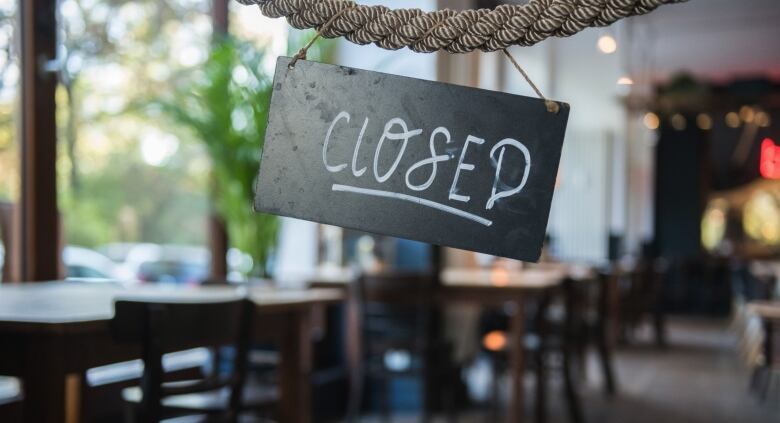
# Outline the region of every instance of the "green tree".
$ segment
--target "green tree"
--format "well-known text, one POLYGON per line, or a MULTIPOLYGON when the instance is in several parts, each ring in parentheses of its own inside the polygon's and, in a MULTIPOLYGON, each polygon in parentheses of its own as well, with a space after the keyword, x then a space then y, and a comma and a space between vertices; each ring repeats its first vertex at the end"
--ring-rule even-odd
POLYGON ((141 113, 129 106, 140 99, 167 92, 183 71, 201 63, 206 57, 211 40, 210 0, 141 0, 130 2, 122 0, 64 0, 59 4, 60 26, 58 53, 60 87, 57 94, 60 153, 58 160, 59 202, 63 217, 66 242, 92 247, 111 241, 205 244, 205 217, 207 213, 207 178, 201 175, 208 169, 208 160, 203 146, 188 142, 181 128, 160 122, 160 118, 141 113), (175 148, 157 163, 149 163, 144 148, 172 137, 175 148))
POLYGON ((214 44, 209 57, 204 64, 190 72, 189 77, 181 81, 170 98, 159 98, 148 106, 151 111, 160 110, 176 124, 190 129, 196 138, 202 142, 210 157, 213 186, 211 190, 216 211, 226 223, 231 244, 250 255, 255 263, 255 272, 264 276, 266 262, 275 244, 278 224, 277 219, 271 215, 254 213, 252 206, 255 179, 258 171, 268 114, 268 110, 272 88, 271 81, 262 70, 264 55, 262 51, 249 44, 226 37, 214 44))

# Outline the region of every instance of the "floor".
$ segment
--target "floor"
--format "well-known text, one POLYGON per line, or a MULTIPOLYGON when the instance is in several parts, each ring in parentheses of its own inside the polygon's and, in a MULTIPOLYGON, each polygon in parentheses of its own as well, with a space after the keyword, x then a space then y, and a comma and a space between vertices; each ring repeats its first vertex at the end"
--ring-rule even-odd
MULTIPOLYGON (((589 374, 594 376, 583 393, 588 422, 627 422, 638 423, 649 422, 700 423, 736 422, 749 423, 780 422, 780 391, 775 396, 775 404, 761 403, 748 391, 749 371, 743 364, 737 352, 737 337, 729 329, 727 321, 675 319, 669 323, 669 347, 662 351, 648 344, 619 350, 616 360, 616 366, 619 379, 619 395, 611 401, 603 397, 597 385, 598 368, 590 368, 589 374)), ((566 421, 565 416, 560 416, 556 421, 566 421)))
MULTIPOLYGON (((662 351, 649 342, 649 336, 639 336, 648 340, 617 351, 615 360, 619 394, 610 400, 602 394, 598 367, 595 362, 589 363, 588 375, 582 394, 587 423, 780 423, 780 388, 776 389, 773 398, 763 404, 748 392, 749 373, 737 353, 737 338, 729 329, 727 321, 671 319, 668 326, 669 347, 662 351)), ((550 391, 549 423, 570 423, 558 391, 550 391)), ((493 423, 492 414, 478 410, 462 413, 457 423, 493 423)), ((401 423, 420 421, 418 416, 398 415, 391 421, 401 423)), ((525 404, 531 404, 532 382, 527 380, 529 397, 525 404)), ((368 417, 362 420, 371 423, 382 421, 375 417, 368 417)), ((529 407, 525 422, 534 422, 529 407)))
MULTIPOLYGON (((670 319, 668 326, 669 347, 662 351, 648 342, 621 349, 617 352, 615 365, 618 376, 618 395, 611 399, 605 397, 600 390, 599 370, 595 362, 589 363, 588 378, 582 390, 582 394, 587 423, 659 423, 751 423, 780 423, 780 392, 775 392, 774 399, 762 404, 748 392, 749 373, 737 353, 737 338, 729 329, 727 321, 684 319, 670 319)), ((560 400, 560 395, 552 391, 549 409, 551 423, 568 423, 565 406, 560 400)), ((475 411, 458 418, 458 423, 487 422, 493 420, 485 413, 475 411)), ((420 420, 413 416, 396 416, 392 422, 414 422, 420 420)), ((530 409, 525 421, 533 422, 530 409)), ((381 421, 370 417, 365 422, 381 421)))

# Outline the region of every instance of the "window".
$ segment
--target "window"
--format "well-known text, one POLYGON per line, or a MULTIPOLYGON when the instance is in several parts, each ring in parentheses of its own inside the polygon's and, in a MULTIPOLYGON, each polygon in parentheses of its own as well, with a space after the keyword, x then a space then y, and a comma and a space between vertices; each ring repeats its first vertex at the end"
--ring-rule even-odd
MULTIPOLYGON (((57 93, 58 151, 58 191, 65 246, 90 250, 116 259, 118 272, 106 276, 157 281, 159 277, 188 279, 194 271, 183 268, 191 266, 201 269, 208 266, 206 219, 209 213, 208 192, 209 159, 203 147, 187 129, 176 125, 159 112, 150 112, 148 105, 169 93, 178 80, 189 77, 208 57, 212 28, 210 12, 211 0, 144 0, 125 2, 102 0, 64 0, 59 3, 58 70, 60 84, 57 93), (170 250, 182 246, 194 249, 198 263, 168 263, 170 250), (181 267, 177 272, 143 272, 150 267, 161 268, 169 265, 181 267), (135 265, 127 261, 139 256, 146 258, 135 265)), ((84 269, 64 255, 68 275, 82 276, 84 269)))
POLYGON ((20 188, 19 147, 16 130, 17 126, 18 110, 19 79, 20 75, 16 38, 18 33, 17 16, 17 2, 13 0, 0 0, 0 281, 8 279, 10 267, 5 257, 11 257, 8 253, 11 235, 12 219, 14 204, 18 201, 20 188))

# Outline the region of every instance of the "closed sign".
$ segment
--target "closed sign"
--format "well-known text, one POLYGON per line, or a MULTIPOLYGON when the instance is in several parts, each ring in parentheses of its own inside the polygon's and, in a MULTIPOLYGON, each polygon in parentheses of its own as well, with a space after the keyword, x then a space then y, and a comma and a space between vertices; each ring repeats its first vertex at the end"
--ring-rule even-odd
POLYGON ((289 57, 278 59, 268 126, 257 186, 255 210, 265 212, 528 261, 538 260, 543 243, 569 109, 564 103, 558 113, 549 113, 540 99, 299 60, 291 70, 289 57))

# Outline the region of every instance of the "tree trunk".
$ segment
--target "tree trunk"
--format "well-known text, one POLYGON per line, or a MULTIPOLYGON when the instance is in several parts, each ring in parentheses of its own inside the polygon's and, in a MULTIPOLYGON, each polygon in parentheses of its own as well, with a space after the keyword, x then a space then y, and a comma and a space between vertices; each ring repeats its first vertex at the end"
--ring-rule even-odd
POLYGON ((66 93, 68 110, 65 135, 66 141, 66 153, 70 162, 70 184, 74 198, 78 196, 80 189, 80 184, 78 168, 78 164, 76 156, 77 132, 77 119, 75 95, 74 92, 75 78, 69 78, 63 84, 66 93))

